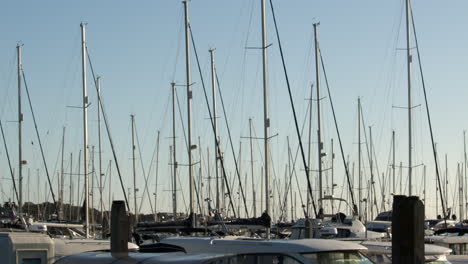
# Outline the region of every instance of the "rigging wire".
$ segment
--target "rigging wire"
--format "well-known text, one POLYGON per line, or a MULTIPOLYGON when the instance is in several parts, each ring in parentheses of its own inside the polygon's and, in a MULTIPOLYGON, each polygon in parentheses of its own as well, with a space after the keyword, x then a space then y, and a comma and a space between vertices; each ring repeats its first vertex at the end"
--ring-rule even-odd
MULTIPOLYGON (((296 182, 299 189, 299 185, 300 187, 298 180, 295 168, 296 167, 296 163, 299 151, 299 146, 298 146, 295 154, 294 161, 292 155, 291 151, 288 155, 288 159, 293 160, 292 168, 290 172, 290 180, 289 187, 292 193, 292 185, 291 180, 294 173, 296 180, 296 182)), ((302 194, 299 190, 299 194, 300 200, 304 214, 304 216, 307 216, 307 211, 303 201, 302 194)), ((301 137, 302 137, 307 119, 307 115, 305 115, 301 130, 301 137)), ((311 102, 313 101, 309 100, 309 102, 307 105, 306 113, 310 109, 308 108, 312 106, 311 102)), ((289 190, 287 188, 285 197, 287 196, 289 190)), ((286 197, 284 203, 284 204, 286 204, 286 200, 287 198, 286 197)), ((283 208, 286 206, 284 205, 283 204, 283 208)))
MULTIPOLYGON (((28 86, 26 80, 25 74, 23 69, 21 69, 22 76, 28 99, 29 106, 31 111, 33 121, 38 142, 40 149, 44 167, 46 172, 47 178, 49 185, 50 190, 54 204, 56 204, 55 194, 54 193, 49 173, 42 145, 41 139, 39 135, 38 128, 31 100, 28 86)), ((57 207, 55 207, 56 214, 57 212, 57 207)))
MULTIPOLYGON (((434 159, 436 172, 437 182, 439 186, 439 190, 441 190, 440 174, 439 170, 439 166, 437 158, 437 154, 435 146, 434 138, 431 119, 430 116, 429 105, 427 97, 426 87, 422 68, 422 64, 420 54, 417 36, 412 9, 409 11, 411 12, 411 16, 413 28, 413 32, 415 39, 416 49, 418 60, 419 68, 421 76, 422 86, 423 90, 426 109, 426 111, 430 133, 431 140, 434 159)), ((440 194, 441 203, 443 215, 446 216, 446 206, 444 205, 444 201, 443 196, 441 192, 439 192, 440 194)))
MULTIPOLYGON (((189 27, 190 35, 196 59, 199 72, 202 84, 205 99, 213 131, 215 130, 213 118, 209 104, 203 77, 198 57, 198 54, 195 45, 195 41, 194 41, 192 29, 190 24, 188 25, 189 27)), ((234 215, 235 218, 236 216, 236 212, 234 206, 230 188, 226 173, 225 171, 224 162, 218 140, 215 140, 216 144, 217 151, 220 158, 220 162, 223 174, 223 176, 226 186, 228 193, 230 205, 232 208, 234 215)), ((244 200, 245 209, 247 214, 248 214, 247 209, 247 207, 244 200)))
MULTIPOLYGON (((270 5, 272 13, 276 34, 277 38, 284 72, 288 91, 290 102, 293 114, 296 131, 297 134, 303 162, 303 165, 305 169, 306 176, 308 187, 309 192, 311 197, 313 208, 316 216, 318 216, 316 207, 309 175, 311 175, 306 161, 304 149, 301 138, 301 135, 299 130, 297 117, 293 100, 292 93, 286 68, 281 42, 277 25, 276 18, 273 5, 272 0, 270 0, 270 5)), ((265 46, 261 48, 266 48, 265 46)), ((305 217, 308 218, 308 215, 305 217)))
MULTIPOLYGON (((372 138, 368 140, 367 135, 367 133, 364 133, 364 137, 366 144, 366 151, 367 149, 369 167, 372 159, 372 153, 370 153, 369 146, 368 142, 372 142, 372 138)), ((369 187, 367 187, 371 190, 367 192, 370 192, 374 197, 374 204, 371 204, 371 206, 375 206, 377 209, 378 212, 377 204, 376 206, 375 201, 376 194, 375 190, 375 186, 373 182, 371 180, 371 186, 369 187)), ((365 132, 365 123, 363 113, 363 111, 361 111, 361 117, 363 129, 365 132)), ((370 173, 370 174, 372 178, 373 173, 372 170, 370 173)))
MULTIPOLYGON (((14 189, 16 195, 17 201, 19 201, 19 197, 17 189, 13 171, 11 163, 9 154, 5 137, 4 133, 3 126, 0 119, 0 129, 1 131, 4 144, 6 155, 10 171, 11 176, 14 189)), ((3 188, 2 191, 3 193, 3 188)))
POLYGON ((221 98, 221 104, 223 112, 225 123, 227 129, 229 142, 233 156, 235 166, 236 170, 236 173, 238 177, 240 188, 241 193, 244 203, 246 215, 248 218, 248 212, 246 204, 246 199, 244 193, 240 175, 238 167, 237 159, 235 157, 233 144, 232 140, 231 131, 228 121, 227 115, 223 98, 219 80, 218 77, 216 70, 216 79, 220 100, 221 98))
MULTIPOLYGON (((135 123, 135 132, 137 143, 139 156, 140 158, 140 162, 144 180, 145 180, 145 186, 143 192, 143 197, 146 191, 146 195, 147 194, 150 206, 151 212, 154 213, 152 202, 152 199, 149 193, 148 188, 148 180, 150 173, 146 174, 142 158, 141 148, 137 130, 137 127, 135 123)), ((138 211, 140 212, 143 204, 144 199, 141 199, 140 206, 138 211)))
POLYGON ((104 121, 108 137, 112 152, 119 179, 121 187, 127 207, 127 209, 130 213, 130 208, 122 177, 115 150, 113 140, 111 134, 106 112, 103 105, 101 96, 98 90, 97 79, 96 79, 89 52, 87 46, 84 48, 86 49, 86 53, 90 66, 91 71, 93 78, 95 88, 97 93, 98 99, 98 107, 100 107, 104 121))
POLYGON ((322 69, 324 74, 325 82, 327 87, 327 91, 330 102, 330 104, 332 111, 335 127, 338 138, 340 149, 340 150, 347 179, 348 186, 351 198, 351 201, 353 205, 353 210, 356 216, 358 214, 357 209, 354 198, 354 194, 352 189, 352 185, 350 179, 349 170, 348 165, 345 159, 345 156, 343 147, 339 130, 334 107, 330 89, 328 80, 325 68, 324 62, 321 51, 320 52, 320 58, 322 69))

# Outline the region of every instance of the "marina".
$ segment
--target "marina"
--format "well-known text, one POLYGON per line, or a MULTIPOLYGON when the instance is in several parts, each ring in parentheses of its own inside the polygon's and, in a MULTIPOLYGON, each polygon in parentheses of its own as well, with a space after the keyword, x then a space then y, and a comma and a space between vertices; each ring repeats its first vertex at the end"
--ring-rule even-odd
MULTIPOLYGON (((468 6, 463 2, 452 3, 449 11, 439 7, 448 5, 434 1, 400 0, 394 3, 332 4, 291 3, 269 0, 200 3, 186 0, 176 3, 96 3, 98 10, 72 4, 7 3, 6 12, 24 9, 24 23, 0 28, 4 31, 0 57, 5 62, 0 65, 0 123, 2 146, 0 150, 0 254, 5 264, 141 263, 468 263, 468 165, 464 111, 463 73, 468 55, 459 45, 468 39, 455 32, 468 23, 459 11, 468 6), (426 17, 435 12, 450 26, 438 39, 426 17), (440 52, 440 40, 452 45, 440 52)), ((4 22, 14 17, 0 10, 4 22)))

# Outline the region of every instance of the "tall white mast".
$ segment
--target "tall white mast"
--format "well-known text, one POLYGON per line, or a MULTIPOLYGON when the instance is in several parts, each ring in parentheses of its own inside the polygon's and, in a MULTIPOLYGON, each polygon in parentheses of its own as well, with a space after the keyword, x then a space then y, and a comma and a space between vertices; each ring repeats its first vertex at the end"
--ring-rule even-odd
POLYGON ((321 127, 321 122, 320 89, 320 51, 318 37, 318 23, 314 24, 315 48, 315 56, 316 78, 317 110, 317 116, 318 116, 317 120, 318 128, 317 134, 318 140, 318 161, 319 183, 319 209, 323 209, 322 201, 323 195, 323 185, 322 164, 322 160, 323 152, 322 154, 323 147, 321 127))
POLYGON ((393 185, 393 195, 397 194, 396 193, 395 180, 395 132, 393 129, 392 134, 392 171, 393 185))
POLYGON ((70 153, 70 166, 69 183, 69 219, 70 223, 72 220, 72 216, 73 198, 73 179, 72 175, 73 171, 73 155, 74 154, 70 153))
POLYGON ((87 89, 86 76, 86 43, 85 28, 85 24, 81 23, 82 47, 82 70, 83 92, 83 120, 84 152, 83 150, 84 156, 84 164, 85 186, 85 230, 86 238, 89 238, 89 186, 88 163, 88 123, 87 125, 88 117, 87 109, 88 105, 87 89))
POLYGON ((463 184, 465 192, 465 211, 468 215, 468 194, 466 191, 468 190, 467 181, 467 162, 466 143, 466 130, 464 130, 463 133, 464 150, 463 175, 463 179, 464 184, 463 184))
POLYGON ((22 169, 23 162, 22 157, 22 128, 23 114, 21 108, 21 77, 22 67, 21 50, 21 46, 19 43, 17 46, 17 55, 18 87, 18 147, 19 147, 18 151, 19 159, 18 158, 19 164, 19 174, 18 172, 19 180, 19 191, 18 212, 20 216, 22 212, 23 196, 22 184, 23 180, 22 169))
POLYGON ((252 190, 253 208, 253 214, 251 214, 255 217, 257 215, 256 210, 256 197, 255 190, 254 171, 254 167, 253 150, 253 146, 252 139, 253 141, 252 134, 252 120, 253 119, 249 118, 249 133, 250 147, 251 165, 251 172, 252 190))
POLYGON ((134 201, 134 205, 135 221, 135 225, 138 221, 138 216, 137 199, 137 195, 136 178, 136 174, 135 155, 135 148, 136 150, 135 143, 135 126, 134 115, 131 115, 132 133, 132 154, 133 174, 133 181, 134 201))
MULTIPOLYGON (((313 85, 311 85, 310 94, 309 113, 309 117, 308 146, 308 153, 307 166, 309 170, 309 174, 310 176, 311 166, 311 154, 312 134, 312 119, 313 111, 312 107, 313 93, 313 85)), ((306 213, 308 217, 309 216, 310 202, 312 190, 309 189, 310 185, 307 185, 306 213)))
POLYGON ((99 188, 100 200, 101 224, 102 226, 104 222, 103 205, 103 184, 102 179, 103 175, 102 170, 102 150, 101 129, 101 111, 100 107, 101 93, 101 88, 100 81, 101 77, 97 77, 98 102, 97 110, 98 118, 98 148, 99 176, 99 188))
MULTIPOLYGON (((263 72, 263 88, 264 110, 264 156, 265 168, 264 172, 265 182, 265 210, 267 214, 271 217, 270 199, 270 176, 269 163, 270 159, 269 138, 269 133, 270 123, 268 107, 268 86, 267 63, 267 43, 266 20, 266 0, 261 0, 261 8, 262 16, 261 14, 262 24, 262 50, 263 72)), ((270 228, 267 228, 267 238, 270 239, 270 228)))
MULTIPOLYGON (((217 107, 216 98, 217 92, 216 94, 217 89, 216 84, 216 70, 214 62, 214 49, 210 49, 211 65, 212 95, 213 111, 212 109, 213 115, 213 123, 214 129, 215 147, 214 151, 215 155, 215 175, 217 183, 218 183, 219 171, 219 158, 217 145, 218 145, 217 121, 217 107)), ((216 208, 217 212, 220 212, 219 196, 219 192, 217 192, 216 199, 216 208)))
POLYGON ((155 188, 155 194, 154 192, 155 198, 154 216, 154 220, 156 223, 157 219, 157 210, 156 210, 158 191, 158 183, 159 165, 159 160, 160 142, 160 132, 158 129, 157 136, 157 144, 156 163, 156 168, 155 183, 156 181, 155 188))
POLYGON ((173 189, 172 193, 173 207, 173 220, 175 220, 177 212, 177 170, 176 147, 176 118, 175 114, 176 94, 176 87, 175 82, 171 82, 172 92, 172 129, 173 137, 172 135, 173 141, 172 150, 173 178, 173 189))
POLYGON ((361 168, 361 104, 359 96, 358 98, 358 192, 359 204, 358 208, 359 212, 359 217, 361 220, 362 214, 362 187, 361 168))
POLYGON ((60 183, 59 188, 60 186, 59 193, 59 219, 62 219, 63 221, 64 215, 63 209, 64 205, 64 159, 64 155, 65 135, 66 127, 64 126, 63 128, 61 154, 61 168, 60 183))
POLYGON ((183 1, 185 13, 185 31, 186 53, 186 76, 187 98, 187 106, 188 114, 187 118, 188 126, 188 143, 189 147, 188 151, 189 171, 189 208, 190 216, 192 220, 191 223, 191 227, 195 227, 194 206, 194 175, 192 163, 193 161, 192 150, 195 146, 192 146, 192 94, 191 82, 190 63, 190 42, 189 24, 188 1, 186 0, 183 1))
POLYGON ((411 78, 411 67, 412 59, 410 43, 410 33, 411 13, 411 9, 410 0, 406 0, 406 23, 407 29, 406 33, 407 37, 407 71, 408 93, 408 136, 409 134, 408 143, 408 169, 409 189, 408 187, 410 197, 412 194, 412 136, 412 101, 411 78))
POLYGON ((370 206, 370 218, 373 219, 374 219, 374 206, 376 197, 374 195, 374 191, 373 193, 374 187, 374 178, 373 159, 373 151, 372 132, 372 128, 373 127, 369 126, 369 130, 370 150, 370 173, 371 179, 369 188, 370 188, 369 202, 370 206))

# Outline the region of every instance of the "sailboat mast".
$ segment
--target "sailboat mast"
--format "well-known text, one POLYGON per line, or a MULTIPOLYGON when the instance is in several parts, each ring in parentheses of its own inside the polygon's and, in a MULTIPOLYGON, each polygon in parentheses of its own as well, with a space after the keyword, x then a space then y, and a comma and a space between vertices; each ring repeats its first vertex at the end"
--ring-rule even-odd
MULTIPOLYGON (((209 52, 210 52, 211 64, 211 74, 212 88, 213 120, 215 144, 214 147, 215 147, 214 151, 215 155, 215 174, 217 185, 218 187, 219 167, 219 158, 217 146, 218 144, 217 121, 217 113, 216 92, 216 71, 214 61, 214 49, 210 49, 209 52)), ((219 213, 220 207, 220 203, 219 192, 217 192, 216 199, 216 209, 219 213)))
POLYGON ((250 147, 251 165, 251 172, 252 190, 253 208, 253 215, 254 217, 257 215, 256 210, 256 197, 255 190, 254 171, 254 164, 253 153, 253 149, 252 126, 252 120, 253 119, 249 118, 249 135, 250 147))
POLYGON ((358 97, 358 184, 359 208, 360 220, 362 216, 362 189, 361 167, 361 152, 362 154, 361 145, 361 106, 360 97, 358 97))
MULTIPOLYGON (((264 174, 265 180, 265 210, 268 215, 271 216, 270 199, 270 185, 270 176, 269 163, 270 159, 269 140, 269 133, 270 123, 268 107, 268 86, 267 63, 267 43, 266 20, 266 1, 262 0, 261 3, 262 35, 262 53, 263 75, 263 89, 264 111, 264 142, 265 170, 264 174)), ((270 239, 270 228, 267 228, 267 238, 270 239)))
POLYGON ((61 174, 60 181, 59 200, 59 219, 63 219, 64 215, 63 209, 64 199, 64 153, 65 135, 66 127, 63 127, 62 141, 61 158, 61 174))
POLYGON ((462 168, 460 163, 458 163, 457 168, 457 172, 459 184, 459 216, 460 222, 462 222, 464 217, 463 207, 463 177, 462 168))
POLYGON ((408 191, 410 197, 412 194, 412 147, 413 149, 412 142, 412 100, 411 77, 411 67, 412 59, 410 43, 410 31, 411 15, 411 11, 410 0, 406 0, 406 23, 407 29, 406 33, 407 41, 407 68, 408 102, 408 160, 408 172, 409 186, 408 191))
MULTIPOLYGON (((109 160, 109 177, 108 194, 109 208, 112 208, 112 196, 111 198, 112 192, 112 160, 109 160)), ((110 224, 110 216, 108 217, 109 221, 108 221, 110 224)))
MULTIPOLYGON (((102 179, 103 175, 102 170, 102 150, 101 129, 101 108, 99 107, 100 103, 99 101, 98 104, 97 110, 98 118, 98 148, 99 176, 99 188, 100 202, 101 224, 102 225, 104 224, 103 203, 103 184, 102 179)), ((98 100, 102 99, 101 98, 101 90, 100 79, 101 79, 98 75, 97 80, 98 100)))
POLYGON ((19 43, 17 46, 17 55, 18 87, 18 141, 19 169, 18 177, 19 183, 19 191, 18 210, 18 214, 21 215, 22 211, 23 198, 22 181, 23 183, 22 167, 23 163, 22 156, 22 126, 23 116, 21 108, 21 79, 22 65, 21 50, 21 46, 19 43))
POLYGON ((73 170, 73 153, 70 153, 70 167, 69 182, 70 186, 69 184, 69 219, 70 223, 72 220, 72 216, 73 198, 73 180, 72 176, 73 170))
POLYGON ((156 209, 158 192, 158 185, 159 167, 159 160, 160 142, 160 132, 158 129, 157 136, 157 143, 156 162, 156 166, 155 185, 155 202, 154 213, 154 217, 155 223, 157 220, 157 211, 156 209))
POLYGON ((88 123, 87 125, 88 117, 87 109, 88 105, 87 89, 86 76, 86 45, 85 24, 81 23, 82 47, 82 70, 83 92, 83 123, 84 151, 83 149, 84 157, 84 164, 85 186, 85 232, 86 238, 89 238, 89 185, 88 162, 88 123))
POLYGON ((466 143, 466 131, 467 130, 463 131, 464 153, 463 174, 463 180, 464 184, 463 184, 465 192, 465 211, 468 215, 468 196, 467 189, 468 191, 467 180, 467 162, 466 143))
POLYGON ((77 175, 78 175, 77 192, 76 190, 77 195, 76 200, 77 198, 77 205, 76 218, 78 222, 80 219, 80 210, 81 202, 80 197, 81 193, 80 191, 81 185, 80 181, 81 177, 80 171, 81 167, 81 150, 79 150, 78 159, 78 170, 77 175))
POLYGON ((194 208, 194 173, 192 163, 193 161, 192 150, 194 147, 192 145, 192 92, 191 83, 190 60, 189 25, 188 0, 183 1, 185 13, 185 27, 186 61, 186 77, 187 99, 187 109, 188 113, 187 117, 188 127, 188 141, 189 149, 188 147, 189 177, 189 209, 191 221, 191 227, 195 227, 194 208))
POLYGON ((425 212, 426 212, 427 205, 426 196, 426 190, 427 186, 426 185, 426 165, 424 165, 423 168, 423 183, 424 187, 423 196, 425 212))
POLYGON ((374 187, 374 178, 373 159, 373 151, 372 132, 372 128, 373 127, 369 126, 369 130, 370 148, 370 168, 371 180, 369 188, 370 188, 370 210, 370 218, 373 219, 374 219, 374 206, 376 197, 374 195, 374 191, 373 193, 374 187))
POLYGON ((136 150, 135 143, 135 134, 135 125, 134 116, 132 113, 131 117, 132 131, 132 157, 133 173, 134 201, 135 225, 138 221, 138 214, 137 201, 137 197, 136 192, 137 194, 136 181, 136 174, 135 155, 135 148, 136 150))
MULTIPOLYGON (((311 155, 312 135, 312 119, 313 111, 312 107, 313 89, 313 85, 311 85, 310 94, 309 113, 309 117, 308 146, 308 156, 307 165, 310 172, 311 169, 311 155)), ((309 185, 307 185, 307 191, 306 208, 306 212, 307 216, 309 216, 310 202, 310 193, 313 193, 309 189, 309 185)))
POLYGON ((319 65, 320 58, 320 54, 318 36, 318 23, 315 23, 314 26, 315 50, 315 56, 316 78, 316 83, 317 89, 316 87, 317 105, 317 116, 318 116, 317 120, 318 128, 317 132, 318 142, 317 140, 318 148, 318 162, 319 184, 319 210, 324 208, 322 204, 323 192, 322 157, 323 142, 322 141, 321 121, 320 90, 320 63, 319 65))
POLYGON ((392 175, 393 185, 393 192, 394 196, 396 194, 395 179, 395 132, 393 129, 392 134, 392 175))
POLYGON ((173 136, 172 135, 173 142, 172 149, 172 153, 173 175, 173 190, 172 194, 173 206, 173 217, 175 221, 175 219, 177 211, 177 169, 176 148, 176 118, 175 114, 176 94, 176 87, 175 82, 171 83, 172 90, 171 88, 172 94, 172 130, 173 136))

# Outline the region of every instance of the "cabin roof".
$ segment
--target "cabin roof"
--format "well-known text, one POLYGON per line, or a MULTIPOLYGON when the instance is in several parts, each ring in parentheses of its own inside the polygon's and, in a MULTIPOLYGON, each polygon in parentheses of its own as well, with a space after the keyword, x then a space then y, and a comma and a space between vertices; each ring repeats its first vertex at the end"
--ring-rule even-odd
POLYGON ((318 252, 341 251, 355 251, 353 250, 366 251, 365 247, 356 243, 332 240, 314 239, 284 240, 271 240, 253 239, 230 237, 221 238, 201 237, 179 237, 175 238, 167 238, 160 241, 167 244, 171 244, 183 247, 188 253, 209 252, 217 253, 218 252, 241 253, 311 253, 318 252))
POLYGON ((204 263, 209 260, 213 260, 219 258, 233 255, 231 254, 196 254, 174 253, 129 253, 128 257, 117 259, 113 257, 110 252, 86 252, 66 257, 65 257, 54 263, 59 264, 74 264, 78 263, 95 264, 115 264, 124 263, 128 264, 135 263, 156 263, 160 264, 173 263, 178 263, 183 264, 190 263, 197 264, 204 263))

